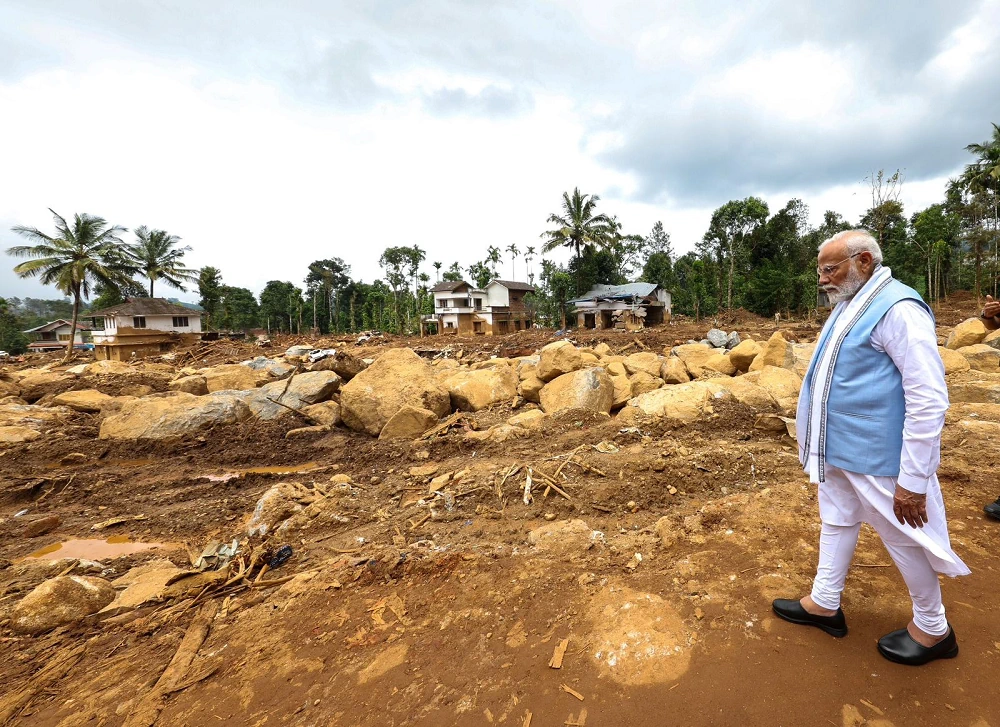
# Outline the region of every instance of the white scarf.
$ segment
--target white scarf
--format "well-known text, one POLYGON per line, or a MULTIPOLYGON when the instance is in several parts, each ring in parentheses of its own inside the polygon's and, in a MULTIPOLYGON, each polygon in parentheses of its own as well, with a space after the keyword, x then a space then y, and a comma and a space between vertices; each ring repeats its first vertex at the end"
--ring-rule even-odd
POLYGON ((891 280, 891 269, 879 265, 872 276, 852 298, 837 304, 821 333, 820 340, 828 327, 832 329, 822 350, 816 349, 814 357, 819 356, 814 368, 811 388, 808 381, 804 381, 797 409, 797 431, 799 435, 800 460, 812 483, 824 482, 827 402, 833 371, 841 345, 850 331, 875 298, 891 280))

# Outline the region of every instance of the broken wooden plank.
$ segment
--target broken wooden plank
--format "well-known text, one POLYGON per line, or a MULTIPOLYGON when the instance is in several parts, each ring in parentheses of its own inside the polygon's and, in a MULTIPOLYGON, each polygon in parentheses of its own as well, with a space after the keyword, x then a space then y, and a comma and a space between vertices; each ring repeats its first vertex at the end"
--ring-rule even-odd
POLYGON ((530 710, 526 710, 526 713, 522 723, 522 727, 530 727, 532 719, 532 713, 530 710))
POLYGON ((551 668, 556 669, 560 669, 567 649, 569 644, 569 639, 567 638, 562 640, 555 646, 553 655, 548 665, 551 668))
POLYGON ((69 652, 52 659, 33 676, 27 684, 16 691, 0 696, 0 725, 5 725, 24 709, 37 695, 48 689, 56 682, 62 680, 84 655, 85 646, 79 646, 69 652))
POLYGON ((565 684, 561 684, 561 689, 581 701, 584 701, 585 697, 580 693, 565 684))
POLYGON ((417 441, 422 441, 433 437, 440 433, 445 431, 458 422, 464 417, 464 412, 455 412, 444 421, 429 430, 420 436, 417 441))

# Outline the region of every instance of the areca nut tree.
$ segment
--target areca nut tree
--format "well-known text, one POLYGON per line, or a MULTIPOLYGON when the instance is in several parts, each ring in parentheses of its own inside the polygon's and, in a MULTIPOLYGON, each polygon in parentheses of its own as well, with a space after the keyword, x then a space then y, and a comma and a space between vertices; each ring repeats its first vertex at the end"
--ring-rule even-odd
POLYGON ((992 137, 984 142, 969 144, 965 150, 977 156, 976 161, 967 165, 962 177, 962 181, 971 194, 980 196, 992 213, 992 218, 994 253, 994 294, 996 294, 997 277, 996 269, 1000 260, 1000 126, 993 122, 992 137))
POLYGON ((581 193, 578 187, 571 193, 563 192, 562 214, 551 214, 546 222, 557 226, 540 235, 545 241, 542 248, 543 253, 550 252, 559 247, 564 246, 572 248, 576 257, 580 259, 584 246, 604 247, 614 238, 615 230, 611 219, 606 215, 595 212, 600 196, 581 193))
POLYGON ((512 260, 512 274, 511 281, 516 280, 515 267, 515 260, 520 252, 518 248, 515 243, 512 243, 504 249, 511 254, 512 260))
POLYGON ((132 278, 138 271, 127 251, 121 237, 127 228, 115 225, 109 226, 105 219, 87 214, 75 214, 72 225, 50 208, 54 218, 56 233, 50 235, 34 227, 16 226, 11 229, 35 244, 10 247, 5 252, 15 258, 29 258, 14 267, 15 274, 22 278, 38 278, 43 284, 52 285, 73 299, 71 330, 64 361, 68 361, 72 355, 82 299, 89 298, 93 285, 124 288, 134 285, 132 278))
POLYGON ((157 280, 161 280, 168 285, 184 292, 184 283, 196 283, 198 271, 184 267, 181 262, 184 255, 192 249, 188 246, 178 247, 181 238, 164 230, 150 229, 145 226, 141 226, 135 230, 137 241, 127 247, 137 269, 149 280, 149 297, 154 297, 154 285, 157 280))

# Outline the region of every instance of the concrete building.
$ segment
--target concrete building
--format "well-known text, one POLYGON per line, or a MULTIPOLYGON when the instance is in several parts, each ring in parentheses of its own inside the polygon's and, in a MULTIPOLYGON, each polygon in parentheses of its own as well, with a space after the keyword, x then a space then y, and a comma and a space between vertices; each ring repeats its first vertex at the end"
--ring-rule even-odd
POLYGON ((530 328, 534 323, 533 311, 524 303, 526 294, 535 290, 530 284, 515 281, 493 280, 483 289, 477 289, 465 281, 443 281, 430 288, 434 298, 434 313, 423 317, 421 321, 421 332, 450 333, 465 335, 479 334, 486 335, 501 335, 530 328))
MULTIPOLYGON (((61 350, 65 348, 69 341, 72 326, 72 322, 63 319, 59 319, 22 332, 34 338, 28 347, 29 351, 38 352, 61 350)), ((78 320, 76 334, 74 340, 74 348, 83 348, 89 345, 91 341, 91 327, 88 323, 78 320)))
POLYGON ((671 314, 671 294, 655 283, 636 282, 623 285, 597 285, 585 295, 567 302, 575 307, 578 328, 635 330, 668 322, 671 314))
POLYGON ((176 304, 161 298, 129 298, 125 303, 89 314, 96 322, 103 318, 103 330, 94 330, 93 339, 97 359, 126 360, 158 355, 169 351, 179 344, 189 345, 201 339, 201 315, 199 311, 176 304))

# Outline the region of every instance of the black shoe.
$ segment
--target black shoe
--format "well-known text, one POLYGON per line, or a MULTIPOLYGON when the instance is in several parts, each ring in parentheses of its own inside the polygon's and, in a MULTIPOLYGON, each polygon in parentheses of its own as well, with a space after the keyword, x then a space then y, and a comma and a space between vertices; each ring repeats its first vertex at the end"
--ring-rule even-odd
POLYGON ((953 658, 957 656, 959 651, 956 638, 953 629, 949 626, 949 634, 942 641, 931 647, 925 647, 914 640, 905 628, 893 632, 882 637, 878 643, 878 649, 882 656, 891 661, 907 665, 921 665, 937 659, 953 658))
POLYGON ((848 632, 846 621, 842 609, 838 608, 837 613, 832 616, 819 616, 808 613, 802 606, 799 600, 777 599, 772 602, 773 611, 779 618, 795 624, 816 626, 827 633, 837 638, 845 637, 848 632))
POLYGON ((984 507, 984 511, 986 515, 994 519, 1000 520, 1000 498, 998 498, 997 501, 989 504, 984 507))

